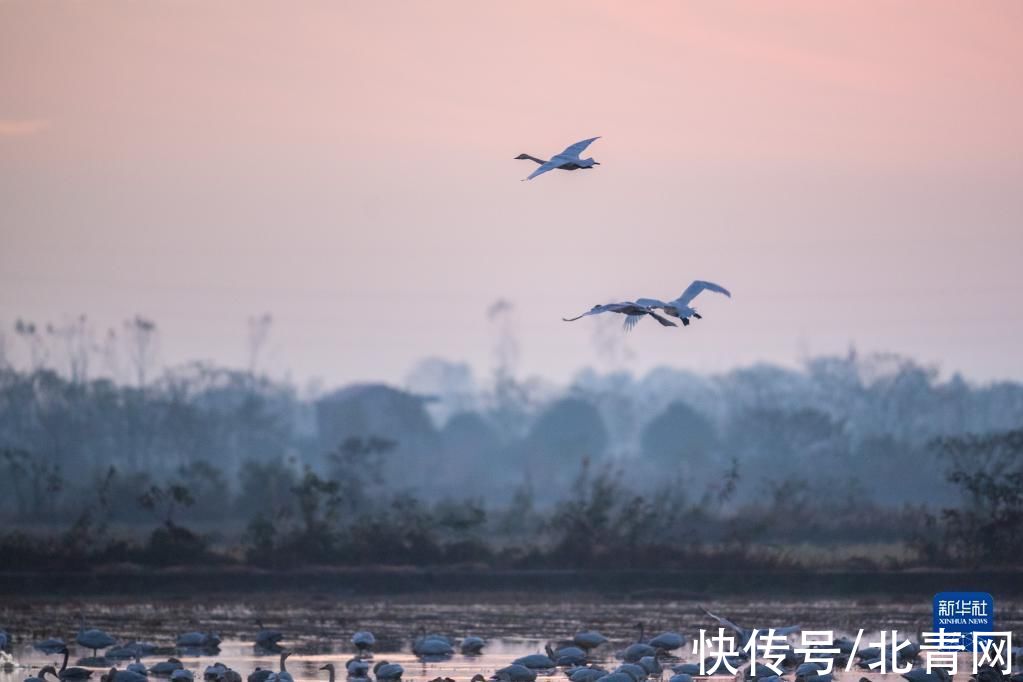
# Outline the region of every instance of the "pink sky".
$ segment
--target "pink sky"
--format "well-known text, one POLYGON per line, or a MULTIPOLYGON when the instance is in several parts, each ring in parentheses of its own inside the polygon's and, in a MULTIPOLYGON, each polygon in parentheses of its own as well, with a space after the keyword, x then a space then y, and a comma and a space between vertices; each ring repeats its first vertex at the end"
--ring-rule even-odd
POLYGON ((1023 335, 1023 2, 379 2, 316 3, 220 2, 0 2, 0 324, 9 331, 16 317, 56 321, 84 311, 100 330, 141 311, 159 321, 164 364, 200 357, 238 365, 244 356, 246 316, 273 313, 273 372, 337 383, 360 379, 399 380, 417 359, 430 354, 467 360, 483 375, 491 364, 494 333, 484 311, 499 296, 516 303, 523 371, 561 380, 598 359, 593 319, 565 325, 558 318, 608 300, 675 296, 695 277, 731 287, 735 298, 699 300, 706 319, 682 331, 643 324, 625 339, 636 372, 664 364, 713 371, 761 360, 792 364, 808 353, 884 350, 906 353, 976 379, 1023 378, 1018 344, 1023 335), (522 184, 530 164, 511 159, 521 151, 545 156, 593 134, 604 136, 588 150, 602 165, 592 171, 554 172, 522 184))

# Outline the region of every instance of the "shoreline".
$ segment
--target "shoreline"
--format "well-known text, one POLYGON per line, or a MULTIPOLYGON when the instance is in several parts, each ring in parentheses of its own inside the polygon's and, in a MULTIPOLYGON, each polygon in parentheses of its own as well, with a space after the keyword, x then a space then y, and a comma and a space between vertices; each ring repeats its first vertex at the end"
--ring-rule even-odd
POLYGON ((346 569, 324 567, 286 571, 226 568, 197 570, 193 568, 149 569, 121 566, 100 568, 94 571, 58 572, 0 571, 0 596, 53 595, 171 595, 177 593, 256 594, 270 592, 308 593, 313 592, 359 595, 486 593, 595 593, 605 596, 650 597, 693 600, 722 595, 758 595, 816 597, 917 596, 958 589, 980 590, 1003 595, 1023 595, 1023 580, 1019 571, 921 570, 892 571, 728 570, 532 570, 399 568, 389 567, 346 569))

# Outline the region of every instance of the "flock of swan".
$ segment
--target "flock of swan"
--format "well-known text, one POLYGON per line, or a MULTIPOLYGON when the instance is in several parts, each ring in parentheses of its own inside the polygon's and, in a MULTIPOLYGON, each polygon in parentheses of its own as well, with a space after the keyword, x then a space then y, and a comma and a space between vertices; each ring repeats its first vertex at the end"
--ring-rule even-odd
MULTIPOLYGON (((637 640, 619 651, 594 654, 611 643, 596 630, 581 630, 565 641, 549 642, 542 653, 527 654, 494 671, 489 679, 477 673, 470 682, 535 682, 538 675, 553 676, 561 672, 571 682, 648 682, 660 680, 670 671, 668 682, 693 682, 694 678, 733 673, 721 667, 729 664, 745 682, 833 682, 834 674, 852 658, 861 669, 868 670, 889 653, 873 647, 860 650, 847 638, 834 639, 834 653, 828 655, 834 666, 827 666, 788 646, 781 661, 782 675, 777 674, 760 664, 754 672, 743 650, 756 631, 765 632, 767 628, 745 628, 703 609, 721 628, 734 633, 736 655, 705 658, 704 663, 686 662, 678 654, 689 641, 683 633, 666 631, 646 639, 641 622, 637 640), (608 660, 619 661, 614 669, 600 664, 608 660)), ((100 682, 149 682, 152 677, 178 682, 195 682, 195 673, 174 657, 147 666, 140 659, 158 653, 155 644, 133 641, 117 647, 114 639, 101 630, 82 628, 75 642, 94 655, 75 666, 69 666, 69 646, 57 637, 36 642, 33 646, 42 653, 63 655, 61 667, 46 664, 24 682, 87 682, 97 668, 112 666, 99 677, 100 682), (120 669, 109 661, 118 659, 135 661, 120 669), (107 649, 103 658, 97 656, 100 649, 107 649)), ((286 665, 292 652, 282 647, 284 632, 259 626, 252 641, 257 651, 279 654, 278 670, 255 668, 247 677, 219 662, 205 668, 202 675, 204 682, 295 682, 286 665)), ((401 665, 382 660, 371 663, 377 640, 370 631, 358 631, 349 639, 356 654, 340 670, 348 682, 400 682, 405 671, 401 665)), ((438 633, 417 637, 411 644, 411 652, 424 663, 448 660, 458 651, 466 657, 480 656, 487 643, 482 638, 470 635, 457 642, 438 633)), ((898 652, 899 661, 915 666, 902 676, 910 682, 951 682, 946 670, 919 667, 920 645, 913 643, 898 652)), ((180 634, 175 641, 179 654, 216 656, 221 640, 217 633, 194 631, 180 634)), ((1023 682, 1023 672, 1008 676, 993 668, 983 668, 972 682, 1023 682)), ((327 673, 328 682, 337 682, 338 667, 328 662, 318 669, 327 673)), ((787 636, 800 631, 800 626, 773 627, 774 634, 787 636)), ((2 649, 10 638, 0 629, 0 652, 11 658, 2 649)), ((429 682, 455 682, 449 678, 438 677, 429 682)))
MULTIPOLYGON (((611 312, 625 315, 624 328, 628 332, 645 316, 649 316, 664 326, 677 327, 675 323, 655 311, 660 310, 669 316, 679 319, 683 326, 689 326, 691 318, 702 319, 695 309, 689 306, 693 299, 705 289, 731 297, 730 292, 722 286, 708 281, 696 280, 677 298, 668 302, 652 298, 640 298, 633 301, 617 302, 595 305, 588 311, 572 318, 563 318, 564 321, 571 322, 587 316, 611 312)), ((558 154, 547 160, 524 153, 519 155, 514 159, 534 161, 540 166, 523 180, 530 180, 542 174, 555 169, 566 170, 591 169, 600 164, 591 157, 584 159, 580 156, 599 136, 574 143, 558 154)))

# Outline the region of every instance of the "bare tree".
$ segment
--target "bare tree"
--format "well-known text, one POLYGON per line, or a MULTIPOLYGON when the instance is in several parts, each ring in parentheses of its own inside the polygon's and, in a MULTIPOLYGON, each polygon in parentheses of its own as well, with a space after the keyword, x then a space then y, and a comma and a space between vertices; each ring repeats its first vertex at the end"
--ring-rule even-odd
POLYGON ((500 298, 490 305, 487 310, 487 317, 494 326, 497 337, 495 345, 495 372, 498 377, 514 377, 518 362, 520 349, 516 332, 517 324, 514 304, 506 299, 500 298))
POLYGON ((35 323, 23 320, 19 318, 15 324, 15 331, 18 337, 22 339, 27 346, 28 350, 31 371, 35 372, 42 368, 46 363, 49 353, 47 346, 35 323))
POLYGON ((47 324, 46 330, 48 335, 54 338, 62 345, 68 365, 69 378, 74 383, 81 383, 87 380, 90 359, 95 347, 92 330, 88 324, 85 314, 67 320, 61 325, 47 324))
POLYGON ((266 346, 272 326, 272 317, 268 312, 258 316, 250 316, 247 321, 248 335, 247 339, 248 369, 250 375, 255 375, 258 367, 260 358, 266 346))
POLYGON ((493 416, 507 433, 518 435, 524 430, 527 420, 527 411, 528 395, 526 389, 515 379, 519 357, 520 348, 516 332, 517 326, 514 304, 503 298, 497 300, 487 308, 487 316, 496 332, 493 407, 493 416))
POLYGON ((155 362, 157 350, 157 326, 154 322, 137 314, 131 319, 125 321, 125 341, 129 358, 134 368, 138 387, 145 387, 148 373, 155 362))
POLYGON ((114 381, 119 381, 121 378, 121 368, 119 360, 118 345, 119 340, 115 328, 109 328, 104 336, 103 340, 99 345, 99 352, 106 370, 114 381))

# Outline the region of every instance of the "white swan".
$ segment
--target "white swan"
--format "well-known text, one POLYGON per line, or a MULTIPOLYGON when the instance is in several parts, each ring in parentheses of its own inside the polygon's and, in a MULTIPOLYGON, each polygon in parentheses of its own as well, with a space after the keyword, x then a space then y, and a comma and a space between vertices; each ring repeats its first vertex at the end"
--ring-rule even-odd
POLYGON ((291 674, 286 668, 286 660, 292 653, 288 651, 281 651, 279 659, 279 671, 270 674, 267 678, 267 682, 294 682, 293 676, 291 674))
POLYGON ((60 679, 54 666, 49 665, 41 668, 36 676, 25 678, 24 682, 49 682, 46 678, 46 674, 52 674, 55 678, 60 679))
POLYGON ((569 146, 565 150, 546 161, 542 159, 524 153, 517 156, 515 160, 531 160, 541 165, 523 181, 530 180, 540 175, 556 168, 565 170, 588 169, 600 164, 591 157, 586 159, 581 159, 579 155, 593 142, 600 136, 580 141, 569 146))
POLYGON ((82 626, 77 636, 76 641, 79 645, 92 650, 94 659, 97 655, 97 650, 101 649, 105 649, 112 646, 116 643, 113 637, 101 630, 93 628, 91 629, 85 629, 83 620, 82 626))
POLYGON ((625 302, 596 305, 587 312, 572 318, 561 318, 567 322, 574 321, 586 316, 600 314, 606 312, 612 312, 627 315, 622 327, 629 332, 644 315, 649 315, 655 319, 664 326, 677 326, 675 323, 656 313, 651 306, 629 301, 625 302))
POLYGON ((600 646, 608 641, 603 635, 596 631, 580 631, 573 636, 573 640, 576 645, 588 651, 600 646))
POLYGON ((705 290, 720 293, 730 298, 731 294, 728 290, 721 286, 712 282, 700 280, 694 280, 678 298, 667 302, 651 298, 643 298, 637 299, 636 304, 650 308, 660 309, 669 315, 681 319, 683 326, 688 326, 690 317, 702 319, 701 315, 689 305, 696 296, 705 290))

